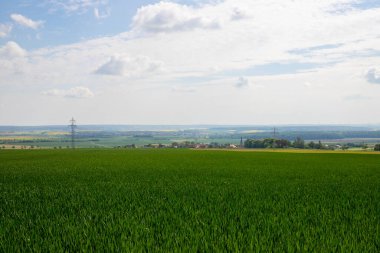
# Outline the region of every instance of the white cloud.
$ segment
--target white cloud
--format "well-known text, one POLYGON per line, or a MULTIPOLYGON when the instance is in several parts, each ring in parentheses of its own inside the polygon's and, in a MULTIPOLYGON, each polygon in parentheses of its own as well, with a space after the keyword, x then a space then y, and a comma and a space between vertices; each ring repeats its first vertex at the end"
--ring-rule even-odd
POLYGON ((117 75, 131 77, 143 77, 146 75, 150 75, 159 72, 163 70, 163 63, 159 61, 155 61, 146 56, 130 57, 114 57, 116 56, 110 58, 110 60, 98 68, 95 72, 96 74, 109 75, 117 75))
POLYGON ((54 89, 42 92, 42 94, 50 96, 64 97, 71 98, 90 98, 94 96, 93 92, 88 88, 86 87, 79 86, 77 87, 71 88, 67 90, 58 89, 54 89))
POLYGON ((380 84, 380 70, 375 68, 372 68, 367 71, 366 76, 367 81, 371 83, 380 84))
POLYGON ((220 28, 221 24, 217 19, 201 14, 199 10, 189 6, 168 2, 161 2, 141 7, 137 12, 133 19, 132 29, 148 32, 170 32, 192 30, 197 28, 210 29, 220 28))
POLYGON ((244 77, 239 77, 235 85, 238 88, 242 88, 250 86, 250 82, 248 78, 244 77))
POLYGON ((24 16, 20 14, 11 14, 11 16, 10 16, 13 21, 22 26, 24 26, 35 30, 39 28, 43 25, 43 21, 35 21, 24 16))
POLYGON ((27 55, 27 52, 15 42, 13 41, 9 41, 2 47, 0 47, 0 55, 5 58, 11 58, 22 57, 27 55))
POLYGON ((111 13, 109 8, 108 8, 103 11, 102 12, 99 8, 95 7, 97 8, 94 8, 94 15, 96 19, 104 19, 110 16, 111 13))
POLYGON ((7 35, 11 32, 12 28, 12 25, 6 24, 1 24, 0 22, 0 38, 5 38, 3 37, 9 36, 7 35))
POLYGON ((49 5, 50 3, 51 8, 50 10, 54 12, 55 11, 62 9, 66 12, 69 13, 77 13, 81 14, 86 12, 90 9, 100 6, 108 4, 108 0, 69 0, 71 1, 63 0, 49 0, 49 5))

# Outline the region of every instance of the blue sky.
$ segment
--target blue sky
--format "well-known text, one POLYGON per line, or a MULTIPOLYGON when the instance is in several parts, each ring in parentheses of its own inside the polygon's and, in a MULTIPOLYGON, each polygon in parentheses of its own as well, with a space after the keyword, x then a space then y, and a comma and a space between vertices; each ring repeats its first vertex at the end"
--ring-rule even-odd
POLYGON ((62 124, 67 117, 75 116, 88 124, 254 124, 313 124, 380 123, 378 112, 373 109, 380 105, 380 2, 376 0, 254 0, 213 0, 142 1, 100 0, 60 0, 24 1, 0 1, 0 124, 62 124), (12 101, 20 101, 17 106, 12 106, 12 101), (276 101, 266 107, 267 101, 276 101))
MULTIPOLYGON (((77 42, 77 41, 86 40, 103 36, 111 36, 128 30, 132 19, 138 8, 145 4, 153 3, 158 1, 139 0, 141 1, 124 1, 120 0, 107 2, 107 4, 96 4, 86 7, 78 7, 79 9, 75 11, 67 10, 47 1, 2 1, 0 4, 0 23, 12 23, 11 14, 18 13, 27 17, 33 20, 42 20, 44 24, 42 29, 38 31, 31 30, 24 27, 15 25, 12 32, 12 38, 18 41, 20 45, 27 49, 34 49, 42 47, 59 45, 77 42), (97 18, 94 13, 94 9, 98 9, 100 15, 107 16, 103 18, 97 18)), ((3 38, 0 42, 4 43, 7 38, 3 38)), ((65 3, 70 1, 61 1, 65 3)))
MULTIPOLYGON (((62 45, 104 36, 112 36, 129 30, 132 19, 138 8, 142 6, 159 2, 150 0, 128 1, 123 0, 105 1, 93 1, 92 5, 80 7, 76 10, 68 10, 59 6, 55 1, 36 1, 16 0, 14 1, 2 1, 0 4, 0 23, 7 24, 12 24, 11 14, 16 13, 20 14, 34 20, 40 20, 44 22, 43 28, 37 32, 18 25, 14 25, 12 31, 12 38, 18 41, 20 45, 27 49, 34 49, 42 47, 62 45), (99 17, 97 18, 95 14, 95 9, 98 9, 99 17)), ((190 5, 198 5, 199 1, 186 0, 174 2, 190 5)), ((71 4, 64 0, 59 1, 71 6, 80 5, 80 1, 75 1, 71 4)), ((0 38, 1 43, 6 42, 7 38, 0 38)))

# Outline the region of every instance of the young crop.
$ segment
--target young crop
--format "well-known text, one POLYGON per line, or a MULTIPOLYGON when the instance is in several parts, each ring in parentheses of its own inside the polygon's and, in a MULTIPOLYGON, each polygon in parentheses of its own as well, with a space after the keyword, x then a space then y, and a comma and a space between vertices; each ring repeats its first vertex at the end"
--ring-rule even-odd
POLYGON ((380 246, 380 156, 363 154, 341 154, 205 151, 178 150, 12 150, 0 152, 0 252, 48 251, 52 252, 73 251, 257 251, 379 252, 380 246))

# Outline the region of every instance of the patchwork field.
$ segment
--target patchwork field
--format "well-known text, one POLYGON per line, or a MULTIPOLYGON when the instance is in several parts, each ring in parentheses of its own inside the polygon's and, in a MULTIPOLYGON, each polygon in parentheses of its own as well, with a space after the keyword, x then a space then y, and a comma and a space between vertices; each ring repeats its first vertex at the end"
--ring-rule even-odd
POLYGON ((373 252, 380 252, 380 155, 365 154, 259 152, 198 151, 191 150, 0 150, 0 252, 47 251, 51 252, 74 251, 202 251, 258 251, 373 252))

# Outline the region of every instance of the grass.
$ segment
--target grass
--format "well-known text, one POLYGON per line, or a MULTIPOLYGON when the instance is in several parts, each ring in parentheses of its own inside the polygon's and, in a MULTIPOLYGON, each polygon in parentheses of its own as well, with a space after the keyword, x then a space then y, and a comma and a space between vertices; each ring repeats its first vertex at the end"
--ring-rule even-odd
POLYGON ((53 252, 78 251, 258 251, 380 252, 380 155, 357 154, 313 153, 202 151, 187 150, 0 150, 0 252, 49 251, 53 252))

